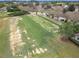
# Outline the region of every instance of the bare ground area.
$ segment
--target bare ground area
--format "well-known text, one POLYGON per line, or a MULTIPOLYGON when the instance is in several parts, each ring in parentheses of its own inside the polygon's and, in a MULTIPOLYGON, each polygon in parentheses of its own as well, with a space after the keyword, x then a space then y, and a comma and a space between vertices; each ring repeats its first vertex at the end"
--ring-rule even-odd
POLYGON ((16 56, 18 52, 19 50, 20 52, 20 48, 23 47, 21 46, 25 44, 22 40, 20 30, 18 26, 17 25, 19 19, 20 21, 20 17, 11 17, 10 20, 10 46, 13 56, 16 56))

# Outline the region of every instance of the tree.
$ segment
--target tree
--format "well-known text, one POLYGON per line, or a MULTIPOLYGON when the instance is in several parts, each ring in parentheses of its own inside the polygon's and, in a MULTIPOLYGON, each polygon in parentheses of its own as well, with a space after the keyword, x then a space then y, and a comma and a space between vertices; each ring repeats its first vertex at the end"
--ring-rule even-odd
POLYGON ((65 37, 62 39, 71 39, 72 36, 73 38, 74 34, 79 33, 79 23, 78 25, 79 22, 63 22, 61 26, 60 27, 59 32, 61 35, 61 37, 65 37))
POLYGON ((68 11, 72 12, 75 11, 75 7, 74 4, 70 4, 72 5, 65 5, 64 10, 63 8, 63 13, 66 13, 68 11))
POLYGON ((8 12, 12 12, 19 11, 21 10, 15 5, 11 5, 13 6, 8 6, 7 8, 8 12))
POLYGON ((74 10, 75 12, 75 6, 72 4, 71 6, 70 4, 68 10, 73 12, 74 10))
POLYGON ((73 23, 71 22, 63 22, 60 28, 60 32, 61 34, 66 36, 67 37, 71 37, 74 33, 73 28, 74 30, 73 23))
POLYGON ((79 22, 75 22, 73 26, 74 28, 74 33, 79 33, 79 22))

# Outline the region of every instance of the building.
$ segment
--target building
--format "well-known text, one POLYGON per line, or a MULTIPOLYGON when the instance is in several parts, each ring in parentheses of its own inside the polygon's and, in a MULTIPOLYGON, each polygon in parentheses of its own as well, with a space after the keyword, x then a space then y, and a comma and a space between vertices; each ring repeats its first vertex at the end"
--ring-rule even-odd
POLYGON ((79 33, 76 33, 75 36, 75 40, 79 41, 79 33))
POLYGON ((7 12, 7 7, 2 7, 1 9, 0 7, 0 12, 7 12))

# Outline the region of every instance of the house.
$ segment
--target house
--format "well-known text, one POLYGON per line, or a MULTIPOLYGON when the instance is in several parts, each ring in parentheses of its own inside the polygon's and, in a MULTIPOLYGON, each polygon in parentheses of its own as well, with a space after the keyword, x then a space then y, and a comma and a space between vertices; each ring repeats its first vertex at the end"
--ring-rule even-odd
POLYGON ((2 7, 1 9, 0 7, 0 12, 7 12, 7 7, 2 7))
POLYGON ((58 20, 61 21, 66 21, 66 18, 62 17, 58 17, 58 20))
POLYGON ((76 33, 75 36, 75 40, 79 41, 79 33, 76 33))
POLYGON ((63 13, 63 10, 64 6, 53 6, 53 11, 51 10, 47 12, 50 16, 53 15, 55 17, 52 19, 57 20, 59 21, 63 19, 65 20, 72 21, 79 21, 79 17, 78 6, 75 8, 77 8, 76 11, 72 12, 69 11, 65 13, 63 13))
POLYGON ((71 41, 78 45, 79 45, 79 33, 74 34, 74 37, 72 37, 71 41))
POLYGON ((67 12, 65 15, 65 16, 68 20, 75 21, 79 21, 79 12, 67 12))

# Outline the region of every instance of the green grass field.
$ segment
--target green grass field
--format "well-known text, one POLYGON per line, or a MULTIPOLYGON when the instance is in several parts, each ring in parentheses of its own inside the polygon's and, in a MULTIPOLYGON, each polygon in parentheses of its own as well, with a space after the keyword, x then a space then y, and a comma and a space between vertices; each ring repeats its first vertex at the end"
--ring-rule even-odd
MULTIPOLYGON (((65 42, 64 42, 59 39, 59 35, 61 35, 57 32, 56 32, 58 29, 58 25, 54 24, 56 23, 51 22, 46 19, 48 17, 44 18, 39 16, 26 15, 22 15, 24 16, 19 16, 23 19, 21 20, 19 20, 19 22, 17 26, 20 28, 23 42, 25 42, 25 46, 24 44, 20 49, 19 47, 20 51, 19 53, 18 51, 18 56, 12 56, 11 54, 12 52, 10 48, 10 44, 9 40, 10 34, 9 36, 10 32, 9 26, 10 24, 9 25, 9 20, 12 20, 10 19, 4 20, 4 18, 0 18, 0 57, 25 57, 23 56, 31 57, 40 57, 38 58, 45 57, 50 57, 48 58, 53 57, 53 58, 56 57, 79 57, 79 47, 78 47, 73 43, 69 41, 65 42), (36 48, 38 49, 43 48, 41 49, 46 49, 48 50, 43 53, 42 52, 39 54, 36 53, 36 48), (31 56, 29 56, 28 52, 29 54, 30 52, 31 56), (33 52, 34 50, 35 54, 33 52), (25 30, 26 32, 23 31, 25 30)), ((7 18, 6 16, 5 18, 7 18)))
POLYGON ((3 18, 0 18, 0 57, 11 57, 10 49, 9 44, 9 25, 8 20, 3 20, 3 18))
MULTIPOLYGON (((36 55, 33 55, 34 57, 46 57, 46 55, 48 55, 47 58, 48 56, 57 57, 55 56, 56 52, 54 52, 54 50, 52 50, 50 46, 48 46, 49 45, 49 41, 53 38, 54 38, 53 32, 50 32, 47 30, 48 28, 47 27, 51 27, 51 26, 54 26, 50 22, 44 20, 45 21, 45 24, 39 24, 39 23, 37 23, 34 21, 34 18, 31 17, 31 16, 22 16, 23 17, 23 20, 22 21, 19 21, 19 25, 22 29, 26 29, 27 30, 27 34, 24 33, 22 32, 23 35, 23 40, 24 40, 24 42, 26 42, 26 45, 24 47, 26 47, 24 48, 25 51, 25 48, 26 48, 27 51, 32 52, 32 50, 34 50, 35 48, 47 48, 47 49, 50 49, 51 51, 48 51, 48 52, 44 53, 44 55, 41 54, 39 55, 37 53, 36 55), (35 44, 37 46, 34 48, 33 47, 31 47, 32 46, 32 44, 35 44), (44 25, 46 24, 47 25, 47 27, 44 27, 44 25), (30 37, 30 40, 27 39, 27 37, 30 37), (54 54, 51 54, 52 51, 54 54), (32 41, 35 40, 35 42, 32 41), (52 55, 49 55, 49 53, 52 55), (47 25, 48 23, 49 25, 47 25), (43 27, 42 27, 43 26, 43 27), (44 27, 44 28, 43 27, 44 27)), ((38 16, 36 18, 37 19, 38 16)), ((41 19, 40 20, 38 19, 40 21, 41 19)), ((40 17, 39 17, 40 18, 40 17)))
POLYGON ((22 35, 24 42, 26 42, 26 45, 25 45, 23 50, 27 52, 31 52, 31 54, 33 49, 34 50, 36 48, 46 48, 49 50, 47 52, 39 54, 34 54, 36 55, 32 54, 32 58, 33 57, 78 57, 79 55, 78 56, 79 49, 78 51, 79 48, 75 46, 75 45, 70 42, 71 43, 67 42, 68 43, 64 42, 64 43, 60 41, 58 35, 60 35, 56 32, 54 31, 57 30, 58 27, 56 27, 58 26, 52 23, 47 20, 45 20, 45 19, 38 16, 33 16, 29 15, 31 16, 27 15, 29 16, 22 16, 23 19, 19 21, 19 25, 21 28, 23 32, 23 30, 23 29, 27 30, 27 35, 26 33, 22 32, 23 37, 22 35), (36 46, 37 47, 32 47, 32 44, 35 44, 36 46), (28 40, 28 37, 30 37, 30 40, 28 40), (35 42, 32 41, 35 40, 35 42))

